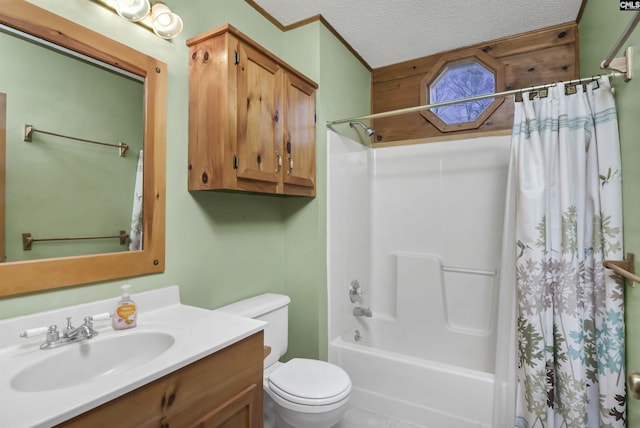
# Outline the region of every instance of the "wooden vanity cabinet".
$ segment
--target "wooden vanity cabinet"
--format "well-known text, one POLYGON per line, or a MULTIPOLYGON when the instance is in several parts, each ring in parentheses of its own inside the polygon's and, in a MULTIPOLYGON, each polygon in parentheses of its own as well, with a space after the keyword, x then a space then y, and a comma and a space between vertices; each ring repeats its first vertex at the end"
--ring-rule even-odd
POLYGON ((180 428, 194 427, 201 428, 261 428, 263 424, 263 331, 245 339, 109 402, 58 426, 66 427, 180 428))
POLYGON ((315 102, 317 85, 229 24, 187 40, 190 57, 189 98, 189 133, 188 184, 189 190, 233 190, 286 195, 315 196, 316 169, 315 122, 315 102))

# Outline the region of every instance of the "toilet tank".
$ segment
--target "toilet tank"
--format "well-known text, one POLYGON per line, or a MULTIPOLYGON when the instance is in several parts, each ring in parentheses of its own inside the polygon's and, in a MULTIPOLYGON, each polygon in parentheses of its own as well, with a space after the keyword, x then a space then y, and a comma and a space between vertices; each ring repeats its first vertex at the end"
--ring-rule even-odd
POLYGON ((260 320, 268 323, 264 330, 264 344, 271 347, 271 352, 264 362, 266 368, 277 361, 286 353, 288 345, 288 306, 291 300, 288 296, 279 294, 267 293, 239 301, 216 309, 218 311, 260 320))

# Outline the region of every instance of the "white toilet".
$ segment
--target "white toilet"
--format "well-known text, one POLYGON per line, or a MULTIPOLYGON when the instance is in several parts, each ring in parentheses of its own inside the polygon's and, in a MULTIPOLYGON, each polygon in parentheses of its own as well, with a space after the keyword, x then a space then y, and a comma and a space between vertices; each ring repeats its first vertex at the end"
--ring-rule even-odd
POLYGON ((222 307, 216 310, 269 322, 264 332, 265 346, 271 346, 271 352, 264 360, 264 428, 330 428, 341 420, 347 408, 351 393, 351 381, 347 373, 339 367, 324 361, 300 358, 296 358, 284 363, 277 361, 285 353, 288 345, 288 307, 290 300, 288 296, 276 294, 263 294, 222 307))

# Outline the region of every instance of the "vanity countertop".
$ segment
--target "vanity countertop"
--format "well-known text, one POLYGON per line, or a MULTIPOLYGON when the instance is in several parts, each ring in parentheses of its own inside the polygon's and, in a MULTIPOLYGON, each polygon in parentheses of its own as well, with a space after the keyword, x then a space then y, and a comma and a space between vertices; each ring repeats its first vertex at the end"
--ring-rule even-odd
MULTIPOLYGON (((263 329, 265 322, 181 304, 177 285, 157 290, 132 295, 138 306, 138 326, 132 329, 113 331, 110 321, 96 321, 93 328, 99 332, 98 336, 83 342, 70 344, 49 350, 40 350, 40 344, 44 342, 44 335, 31 338, 19 338, 20 333, 28 329, 56 324, 62 330, 66 317, 73 316, 74 324, 79 325, 85 316, 106 312, 112 312, 119 297, 0 321, 0 427, 49 427, 74 417, 144 385, 239 341, 263 329), (175 341, 169 349, 130 369, 100 374, 87 382, 49 390, 23 391, 17 390, 12 383, 13 378, 46 358, 55 358, 58 353, 68 352, 72 347, 77 347, 72 352, 89 353, 93 344, 123 336, 157 332, 169 334, 175 341)), ((72 367, 65 376, 74 377, 74 372, 72 367)))

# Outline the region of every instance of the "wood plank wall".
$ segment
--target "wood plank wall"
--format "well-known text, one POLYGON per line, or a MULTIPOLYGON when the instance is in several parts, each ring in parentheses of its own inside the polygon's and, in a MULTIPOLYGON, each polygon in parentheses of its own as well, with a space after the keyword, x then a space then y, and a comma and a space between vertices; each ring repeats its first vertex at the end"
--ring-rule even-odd
MULTIPOLYGON (((575 22, 468 47, 455 51, 461 58, 466 57, 479 49, 495 58, 504 65, 505 77, 504 87, 496 89, 499 91, 522 88, 559 81, 579 78, 578 36, 578 27, 575 22)), ((372 71, 372 114, 420 105, 420 82, 442 55, 451 55, 451 51, 379 68, 372 71)), ((410 140, 438 138, 450 139, 453 133, 442 133, 418 112, 373 120, 372 125, 376 132, 373 138, 373 144, 382 146, 386 143, 410 140)), ((455 135, 485 133, 511 129, 513 118, 513 96, 509 96, 488 120, 477 129, 465 131, 456 131, 455 135)))

